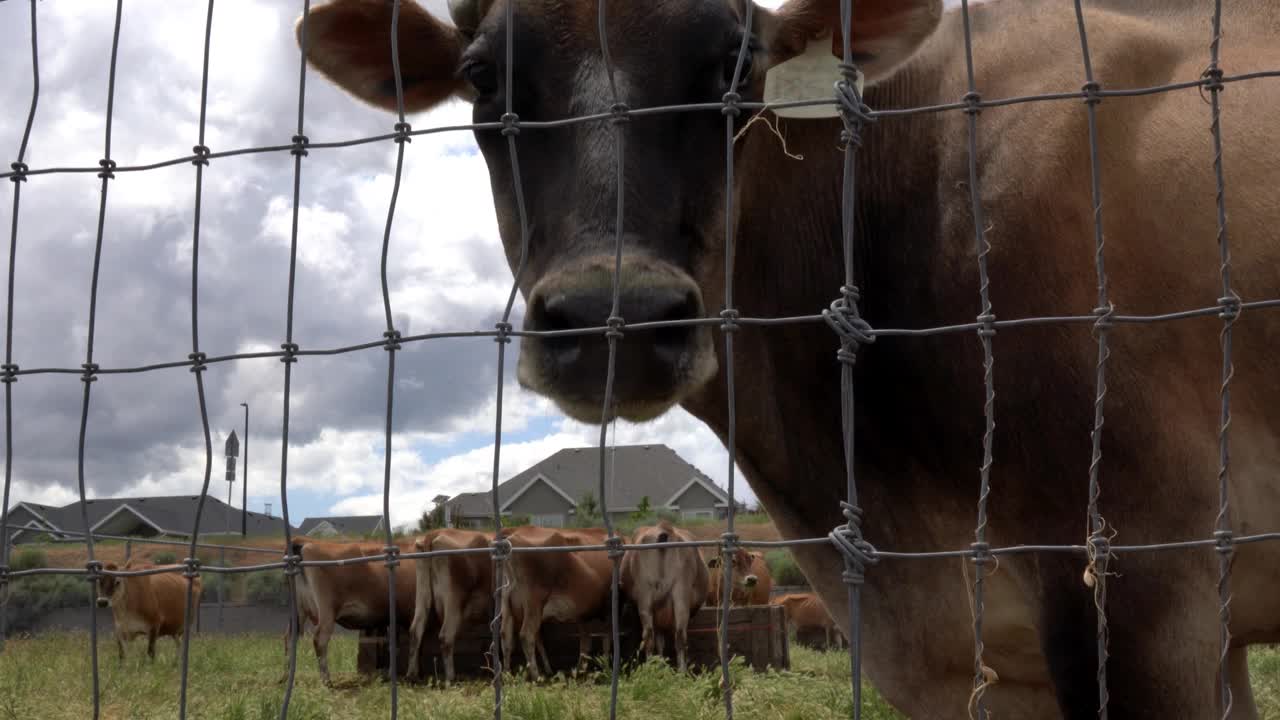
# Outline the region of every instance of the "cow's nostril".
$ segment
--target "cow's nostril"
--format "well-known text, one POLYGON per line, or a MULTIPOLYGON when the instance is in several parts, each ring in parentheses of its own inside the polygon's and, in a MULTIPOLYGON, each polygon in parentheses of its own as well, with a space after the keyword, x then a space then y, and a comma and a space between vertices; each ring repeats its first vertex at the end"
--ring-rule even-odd
MULTIPOLYGON (((687 350, 692 343, 696 327, 691 325, 677 325, 657 328, 654 332, 653 341, 657 350, 664 355, 677 355, 687 350)), ((659 322, 676 322, 697 319, 700 313, 700 304, 696 295, 690 292, 685 294, 681 300, 671 305, 653 319, 659 322)))

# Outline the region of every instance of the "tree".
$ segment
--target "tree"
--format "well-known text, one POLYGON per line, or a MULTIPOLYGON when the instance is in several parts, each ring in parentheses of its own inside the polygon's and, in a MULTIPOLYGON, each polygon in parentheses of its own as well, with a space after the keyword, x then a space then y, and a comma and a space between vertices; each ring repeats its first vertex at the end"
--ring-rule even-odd
POLYGON ((602 514, 598 503, 593 494, 588 491, 579 501, 575 508, 575 516, 574 521, 577 526, 582 527, 592 527, 602 520, 602 514))
POLYGON ((429 510, 425 510, 417 522, 417 532, 421 534, 436 529, 444 527, 444 503, 438 503, 435 507, 429 510))
POLYGON ((645 495, 641 499, 637 507, 637 510, 633 512, 631 516, 634 521, 643 521, 649 516, 652 510, 649 496, 645 495))

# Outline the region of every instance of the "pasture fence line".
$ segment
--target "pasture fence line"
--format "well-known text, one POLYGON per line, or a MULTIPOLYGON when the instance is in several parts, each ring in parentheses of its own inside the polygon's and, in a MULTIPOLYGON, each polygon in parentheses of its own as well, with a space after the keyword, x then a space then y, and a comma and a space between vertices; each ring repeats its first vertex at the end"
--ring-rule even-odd
MULTIPOLYGON (((179 568, 106 570, 95 554, 94 540, 117 538, 90 532, 86 515, 82 533, 87 554, 84 568, 10 569, 8 543, 0 543, 0 593, 16 578, 51 574, 81 576, 95 586, 99 579, 179 572, 187 579, 187 611, 194 610, 193 580, 201 574, 283 570, 292 607, 296 602, 296 575, 306 567, 336 567, 381 561, 388 570, 388 604, 395 605, 395 567, 401 562, 452 555, 488 555, 495 569, 492 659, 495 720, 503 714, 502 596, 513 554, 605 550, 612 564, 610 599, 612 642, 609 718, 617 717, 620 664, 618 574, 623 553, 662 547, 712 547, 720 551, 724 576, 722 607, 729 608, 733 568, 729 558, 738 547, 771 548, 829 544, 842 554, 849 607, 852 717, 861 717, 861 589, 866 573, 879 562, 955 558, 972 560, 974 675, 970 710, 986 718, 984 695, 993 674, 984 661, 984 585, 988 565, 1001 555, 1066 552, 1084 557, 1097 611, 1098 709, 1104 719, 1108 708, 1106 594, 1108 563, 1116 554, 1213 548, 1219 555, 1220 670, 1217 681, 1223 718, 1231 713, 1232 694, 1226 666, 1230 635, 1230 559, 1240 544, 1280 540, 1280 532, 1236 536, 1228 523, 1233 324, 1242 312, 1280 307, 1280 298, 1244 301, 1232 290, 1218 95, 1230 83, 1280 77, 1280 69, 1228 76, 1220 66, 1221 0, 1214 0, 1209 63, 1202 77, 1147 88, 1103 89, 1094 77, 1082 1, 1074 0, 1085 83, 1081 90, 993 99, 983 99, 976 84, 969 1, 961 0, 967 92, 954 103, 880 111, 863 103, 851 46, 854 2, 840 0, 842 59, 831 99, 772 103, 768 108, 833 105, 843 122, 838 144, 843 151, 841 242, 844 282, 831 306, 808 316, 741 317, 734 302, 734 127, 741 114, 767 108, 731 90, 717 102, 631 109, 618 94, 608 42, 604 0, 598 1, 598 31, 613 104, 609 112, 551 121, 522 121, 513 105, 514 3, 505 3, 505 111, 500 121, 414 130, 406 120, 398 41, 401 0, 389 0, 397 119, 391 133, 331 142, 312 142, 305 133, 306 61, 310 0, 302 1, 296 128, 288 144, 214 151, 205 145, 209 60, 215 2, 207 0, 197 141, 190 155, 134 166, 118 166, 111 151, 116 66, 124 0, 115 3, 103 154, 96 167, 31 168, 24 162, 40 96, 37 2, 30 0, 32 99, 16 159, 0 177, 13 182, 13 208, 9 248, 5 352, 0 379, 5 389, 5 476, 0 526, 6 526, 14 463, 12 438, 14 385, 23 375, 76 374, 83 384, 77 462, 79 498, 86 500, 85 454, 92 386, 100 377, 186 367, 193 373, 206 456, 201 505, 209 487, 212 453, 203 375, 211 366, 244 359, 277 358, 284 364, 280 478, 284 549, 280 560, 249 566, 207 565, 196 559, 199 547, 269 554, 276 550, 200 544, 199 508, 179 568), (491 498, 495 532, 503 529, 498 498, 506 350, 513 337, 604 336, 609 348, 600 437, 599 499, 607 537, 601 545, 517 548, 499 535, 489 548, 401 553, 388 523, 381 553, 335 561, 305 561, 293 552, 287 499, 292 369, 303 358, 381 349, 387 353, 383 493, 384 516, 389 518, 396 359, 408 343, 491 336, 498 348, 491 498), (974 540, 968 547, 950 550, 878 549, 863 537, 855 467, 853 370, 859 347, 885 337, 914 337, 976 332, 983 350, 984 421, 974 540), (1219 416, 1219 507, 1213 535, 1140 545, 1112 545, 1110 528, 1100 514, 1102 443, 1110 332, 1116 325, 1161 323, 1213 316, 1221 318, 1222 371, 1219 416), (1119 314, 1110 298, 1105 263, 1096 106, 1103 100, 1195 89, 1209 96, 1222 294, 1215 305, 1156 315, 1119 314), (605 427, 612 416, 617 344, 626 332, 696 326, 716 327, 723 336, 728 409, 727 446, 729 507, 726 530, 718 540, 627 545, 614 529, 608 506, 605 427), (856 158, 867 124, 918 114, 956 111, 967 114, 968 178, 979 284, 978 313, 972 323, 920 328, 874 328, 860 316, 854 263, 856 158), (501 132, 511 161, 521 249, 501 318, 494 328, 402 335, 393 324, 387 270, 406 142, 429 133, 462 131, 501 132), (979 115, 983 109, 1035 102, 1083 102, 1088 119, 1098 305, 1088 314, 997 319, 989 293, 988 253, 978 160, 979 115), (839 507, 846 521, 824 537, 745 542, 735 533, 736 400, 734 369, 735 331, 748 326, 768 327, 822 322, 837 335, 846 497, 839 507), (1083 544, 991 547, 986 535, 995 431, 994 339, 998 331, 1044 324, 1090 324, 1096 339, 1095 407, 1088 478, 1087 535, 1083 544), (724 116, 726 160, 724 308, 717 316, 626 324, 620 305, 623 239, 626 126, 633 117, 676 112, 719 112, 724 116), (611 312, 599 327, 535 332, 513 328, 510 318, 528 257, 530 227, 519 166, 519 136, 525 131, 548 131, 591 122, 612 124, 616 140, 617 214, 611 312), (194 165, 191 290, 191 352, 183 359, 137 366, 103 367, 94 361, 95 319, 109 188, 117 173, 141 172, 187 163, 194 165), (296 267, 303 160, 311 151, 386 142, 397 144, 395 170, 382 241, 380 276, 385 325, 381 338, 341 347, 303 349, 294 334, 296 267), (278 351, 210 355, 201 349, 199 326, 199 251, 204 169, 215 159, 280 151, 293 155, 292 216, 284 340, 278 351), (22 184, 44 175, 91 172, 101 179, 84 363, 77 367, 19 368, 13 353, 14 298, 22 184)), ((286 719, 296 677, 299 620, 291 611, 285 687, 279 716, 286 719)), ((720 657, 725 716, 734 716, 725 613, 721 617, 720 657)), ((94 720, 101 715, 96 615, 91 610, 90 643, 94 720)), ((394 610, 389 627, 391 718, 398 714, 397 631, 394 610)), ((730 87, 736 89, 743 72, 755 7, 746 0, 743 35, 730 87)), ((179 718, 186 718, 190 623, 181 641, 179 718)), ((169 544, 158 540, 131 538, 132 542, 169 544)))

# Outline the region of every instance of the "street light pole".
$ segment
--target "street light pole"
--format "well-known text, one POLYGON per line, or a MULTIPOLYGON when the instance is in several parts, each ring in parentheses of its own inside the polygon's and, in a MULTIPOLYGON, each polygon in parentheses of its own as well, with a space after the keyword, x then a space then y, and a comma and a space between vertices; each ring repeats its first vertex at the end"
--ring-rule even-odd
POLYGON ((242 537, 247 537, 247 479, 249 432, 248 426, 249 420, 249 407, 247 403, 241 403, 240 405, 245 408, 244 429, 244 435, 243 442, 244 446, 243 467, 242 498, 242 537))

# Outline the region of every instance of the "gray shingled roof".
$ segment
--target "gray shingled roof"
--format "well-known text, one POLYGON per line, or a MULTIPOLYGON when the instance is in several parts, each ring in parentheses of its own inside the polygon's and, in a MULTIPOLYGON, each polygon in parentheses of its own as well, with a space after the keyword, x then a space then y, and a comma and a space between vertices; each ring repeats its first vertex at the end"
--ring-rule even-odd
MULTIPOLYGON (((643 497, 648 496, 650 505, 656 509, 666 503, 695 477, 709 486, 722 502, 727 503, 727 495, 706 475, 665 444, 620 446, 606 450, 606 478, 609 482, 609 505, 611 510, 628 511, 636 509, 643 497)), ((566 494, 578 501, 589 492, 599 502, 599 471, 600 452, 598 446, 563 449, 500 484, 498 488, 500 504, 505 504, 536 477, 542 475, 566 494)), ((492 514, 491 491, 458 494, 448 502, 451 514, 472 517, 492 514)))
MULTIPOLYGON (((85 509, 91 529, 116 512, 134 512, 167 534, 188 535, 194 522, 199 496, 161 496, 163 497, 103 498, 86 500, 85 509), (120 510, 126 505, 130 510, 120 510)), ((238 534, 241 526, 241 511, 210 495, 206 497, 201 518, 201 534, 226 532, 228 517, 232 532, 238 534)), ((36 510, 49 522, 59 529, 79 532, 84 530, 84 521, 81 515, 81 505, 78 501, 58 508, 31 503, 22 503, 36 510)), ((249 536, 283 535, 284 524, 282 519, 250 511, 247 518, 247 532, 249 536)))
POLYGON ((382 518, 381 514, 364 516, 309 517, 303 520, 298 532, 304 535, 308 534, 322 522, 327 522, 334 527, 339 534, 344 535, 362 536, 371 534, 379 529, 382 518))

